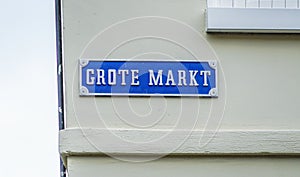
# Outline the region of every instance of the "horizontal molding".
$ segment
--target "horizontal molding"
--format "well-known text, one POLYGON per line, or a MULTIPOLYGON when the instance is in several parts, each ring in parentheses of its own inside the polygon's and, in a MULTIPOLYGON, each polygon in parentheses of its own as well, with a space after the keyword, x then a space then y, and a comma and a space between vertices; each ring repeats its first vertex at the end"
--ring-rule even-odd
POLYGON ((300 23, 299 19, 300 13, 300 9, 289 9, 267 8, 208 8, 206 15, 207 19, 207 24, 206 28, 207 32, 232 32, 267 33, 300 33, 300 23))
POLYGON ((156 154, 187 155, 300 155, 300 131, 292 131, 286 130, 274 131, 268 130, 264 131, 260 130, 251 130, 247 131, 241 130, 206 131, 195 130, 191 131, 178 130, 174 131, 164 129, 160 130, 113 129, 81 129, 67 129, 60 131, 60 152, 63 157, 74 155, 90 155, 113 154, 135 154, 139 155, 156 154))

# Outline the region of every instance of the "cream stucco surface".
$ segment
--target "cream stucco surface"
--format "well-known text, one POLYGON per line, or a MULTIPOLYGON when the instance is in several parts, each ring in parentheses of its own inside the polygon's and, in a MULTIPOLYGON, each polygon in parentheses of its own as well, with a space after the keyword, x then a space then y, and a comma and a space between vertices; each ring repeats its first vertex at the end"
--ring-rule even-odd
MULTIPOLYGON (((300 36, 289 34, 206 34, 205 29, 205 12, 206 4, 204 0, 195 0, 181 1, 177 0, 151 1, 143 0, 113 1, 75 1, 63 0, 64 9, 63 16, 64 63, 66 112, 67 127, 91 127, 98 128, 109 127, 113 128, 128 127, 118 118, 115 104, 131 105, 137 113, 142 115, 152 111, 153 115, 146 118, 155 121, 157 118, 155 112, 163 116, 155 128, 171 128, 179 115, 184 115, 184 121, 181 128, 188 128, 192 121, 198 120, 196 128, 203 129, 208 119, 210 105, 213 103, 218 111, 212 119, 220 124, 221 129, 300 129, 300 108, 300 96, 298 91, 300 87, 300 71, 298 67, 300 63, 300 36), (103 58, 110 49, 104 47, 112 45, 116 37, 105 36, 107 45, 103 44, 98 48, 89 50, 94 52, 87 54, 86 49, 94 37, 109 26, 123 20, 144 16, 155 16, 177 20, 190 26, 200 33, 207 42, 207 47, 199 46, 199 59, 219 59, 219 98, 210 100, 198 98, 137 98, 117 97, 113 98, 107 97, 79 97, 78 85, 78 59, 86 57, 97 58, 103 58), (159 113, 159 108, 154 105, 167 105, 165 114, 159 113), (211 46, 213 52, 206 52, 200 51, 211 46), (221 114, 224 108, 224 116, 221 114)), ((107 58, 128 58, 138 55, 142 55, 138 58, 169 58, 160 54, 141 54, 153 51, 170 54, 180 60, 194 59, 190 54, 171 43, 161 40, 145 39, 140 41, 135 41, 128 43, 112 53, 107 58)), ((170 27, 170 31, 175 30, 170 27)), ((188 36, 194 34, 184 34, 188 36)))
MULTIPOLYGON (((89 145, 74 145, 80 152, 79 156, 72 156, 72 152, 66 155, 66 162, 70 177, 127 176, 188 176, 217 176, 228 177, 237 176, 248 177, 252 176, 293 177, 299 176, 300 172, 299 168, 300 162, 299 158, 290 156, 282 158, 278 157, 224 157, 186 156, 168 157, 153 161, 140 163, 123 162, 111 158, 100 156, 85 156, 90 147, 94 148, 93 153, 98 150, 86 137, 97 137, 103 129, 141 129, 160 130, 169 129, 191 130, 234 131, 249 131, 252 138, 251 131, 288 131, 283 137, 287 137, 283 142, 288 139, 291 132, 300 130, 300 68, 300 35, 292 34, 209 34, 205 32, 205 18, 206 0, 63 0, 63 47, 65 95, 65 113, 67 129, 79 129, 83 128, 92 132, 87 136, 83 133, 81 140, 89 145), (79 83, 78 62, 79 58, 117 58, 170 59, 170 55, 179 60, 194 60, 209 59, 218 60, 218 70, 219 98, 181 97, 79 97, 79 83), (187 50, 167 40, 161 40, 154 38, 146 38, 125 43, 112 52, 112 48, 126 37, 130 38, 135 35, 156 34, 162 31, 167 36, 175 36, 179 43, 184 45, 190 50, 195 52, 196 58, 187 50), (132 18, 141 19, 155 26, 143 25, 139 26, 132 18), (133 22, 131 26, 121 26, 128 22, 133 22)), ((293 143, 283 143, 275 137, 271 139, 268 147, 271 152, 279 153, 270 146, 274 143, 278 149, 283 149, 292 154, 291 147, 299 150, 299 144, 291 137, 293 143)), ((236 140, 227 138, 231 140, 225 143, 234 144, 235 151, 243 147, 243 143, 235 144, 236 140)), ((263 142, 257 147, 250 143, 252 152, 261 152, 263 142)), ((69 141, 62 139, 61 143, 67 153, 70 144, 62 144, 69 141)), ((139 139, 146 134, 135 134, 131 137, 139 139)), ((64 134, 64 138, 77 139, 71 135, 64 134)), ((112 142, 112 146, 118 146, 117 142, 108 140, 104 142, 112 142)), ((262 134, 257 134, 251 142, 262 134)), ((214 147, 219 147, 217 142, 214 147)))
POLYGON ((190 157, 181 157, 183 158, 170 157, 150 162, 138 163, 123 162, 107 157, 97 157, 99 158, 91 157, 72 157, 68 159, 69 163, 69 175, 72 177, 80 177, 84 176, 95 177, 106 176, 115 177, 120 176, 141 177, 139 176, 148 177, 184 177, 206 177, 210 176, 229 177, 235 176, 244 177, 283 177, 281 176, 290 177, 294 177, 299 176, 300 172, 299 166, 300 164, 300 160, 295 158, 251 158, 229 157, 225 158, 213 157, 204 157, 200 158, 190 157))

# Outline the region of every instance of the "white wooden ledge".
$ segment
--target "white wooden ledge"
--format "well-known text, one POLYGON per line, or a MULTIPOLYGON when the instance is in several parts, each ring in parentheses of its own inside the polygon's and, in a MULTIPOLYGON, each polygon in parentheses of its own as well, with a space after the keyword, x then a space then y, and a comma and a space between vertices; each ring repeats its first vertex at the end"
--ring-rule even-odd
POLYGON ((116 129, 67 129, 60 132, 60 152, 63 157, 74 155, 128 154, 150 154, 197 155, 300 155, 300 131, 292 131, 284 130, 278 131, 264 130, 251 130, 247 131, 239 130, 230 130, 214 132, 205 131, 199 131, 195 130, 191 132, 190 136, 186 136, 190 132, 186 131, 154 130, 138 130, 116 129), (156 141, 151 140, 161 137, 167 133, 171 133, 163 138, 156 141), (125 139, 130 139, 130 142, 123 140, 125 139), (148 139, 150 143, 145 143, 148 139))
POLYGON ((300 22, 299 18, 300 14, 300 9, 294 9, 262 8, 208 8, 206 13, 207 21, 207 32, 236 32, 265 33, 300 33, 300 22))

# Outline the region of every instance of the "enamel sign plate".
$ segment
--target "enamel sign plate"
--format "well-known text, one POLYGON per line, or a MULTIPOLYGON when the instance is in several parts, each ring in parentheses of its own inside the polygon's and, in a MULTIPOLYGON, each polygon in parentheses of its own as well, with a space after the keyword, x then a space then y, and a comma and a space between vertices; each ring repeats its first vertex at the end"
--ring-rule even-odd
POLYGON ((217 80, 217 62, 213 60, 205 61, 158 61, 152 60, 140 61, 116 60, 108 59, 104 60, 86 59, 79 59, 80 85, 80 96, 110 96, 114 95, 135 96, 190 96, 213 97, 218 97, 217 80))

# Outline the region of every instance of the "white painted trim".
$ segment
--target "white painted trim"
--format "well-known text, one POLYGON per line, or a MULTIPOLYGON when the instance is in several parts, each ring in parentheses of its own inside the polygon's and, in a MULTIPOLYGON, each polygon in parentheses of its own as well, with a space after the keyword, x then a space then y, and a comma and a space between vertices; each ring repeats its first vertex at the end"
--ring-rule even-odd
POLYGON ((245 154, 250 155, 300 155, 300 130, 281 130, 277 131, 273 130, 224 130, 216 132, 195 130, 186 138, 188 131, 174 131, 162 129, 158 130, 144 130, 122 129, 81 129, 67 129, 60 131, 60 152, 63 157, 71 155, 85 155, 118 154, 164 154, 183 155, 187 154, 191 155, 241 155, 245 154), (123 137, 133 137, 136 139, 145 140, 149 140, 155 137, 160 137, 169 132, 172 132, 167 136, 166 141, 160 141, 148 143, 130 143, 123 141, 119 142, 109 138, 112 134, 119 135, 123 137), (199 141, 202 136, 202 140, 210 140, 202 146, 199 146, 199 141), (179 144, 182 145, 170 153, 168 151, 171 147, 175 147, 179 144), (101 143, 101 148, 96 147, 96 143, 101 143))
POLYGON ((206 18, 207 22, 206 29, 207 32, 240 32, 263 33, 300 33, 300 22, 299 18, 300 14, 300 9, 293 9, 263 8, 208 8, 206 14, 206 18))

